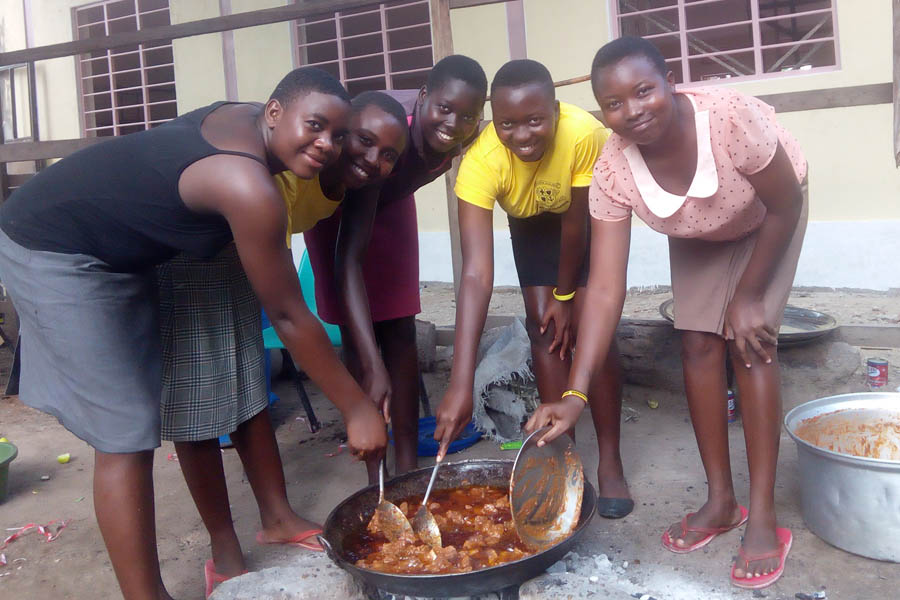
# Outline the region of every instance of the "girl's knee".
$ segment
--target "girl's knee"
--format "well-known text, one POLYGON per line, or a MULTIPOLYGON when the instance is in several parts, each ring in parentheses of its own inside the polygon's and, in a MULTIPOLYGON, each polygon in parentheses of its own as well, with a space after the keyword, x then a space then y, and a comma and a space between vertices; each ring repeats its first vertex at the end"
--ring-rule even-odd
POLYGON ((682 351, 682 359, 684 363, 701 362, 705 362, 713 360, 724 360, 724 340, 719 336, 711 333, 687 331, 682 333, 681 339, 682 351))
POLYGON ((541 334, 541 323, 537 318, 526 317, 525 322, 525 328, 532 346, 538 348, 548 347, 553 338, 553 331, 554 325, 552 321, 545 332, 541 334))

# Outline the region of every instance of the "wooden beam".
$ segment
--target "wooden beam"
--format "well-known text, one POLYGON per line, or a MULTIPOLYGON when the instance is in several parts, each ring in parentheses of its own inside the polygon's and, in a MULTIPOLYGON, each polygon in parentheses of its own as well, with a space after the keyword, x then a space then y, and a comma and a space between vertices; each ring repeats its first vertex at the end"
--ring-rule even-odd
MULTIPOLYGON (((888 104, 892 102, 892 95, 893 83, 882 83, 835 88, 782 93, 756 96, 761 100, 774 107, 777 113, 782 113, 812 110, 840 108, 865 105, 888 104)), ((590 111, 595 117, 600 118, 601 114, 599 110, 590 111)))
POLYGON ((435 62, 453 53, 452 31, 449 11, 450 7, 450 0, 429 0, 430 8, 432 32, 433 57, 435 62))
POLYGON ((502 3, 508 0, 450 0, 449 4, 449 8, 452 9, 466 8, 491 4, 502 3))
POLYGON ((894 111, 893 116, 893 133, 895 160, 895 166, 900 166, 900 0, 894 0, 893 5, 893 83, 892 87, 894 111))
POLYGON ((378 0, 308 0, 301 3, 292 3, 284 6, 229 15, 111 35, 0 53, 0 66, 76 55, 92 51, 150 42, 175 39, 275 23, 378 4, 378 0))
MULTIPOLYGON (((458 297, 462 265, 462 259, 459 226, 457 200, 454 192, 454 188, 460 159, 456 157, 451 168, 445 175, 445 180, 452 263, 454 290, 455 297, 458 297)), ((450 10, 451 0, 430 0, 432 35, 433 56, 435 64, 441 59, 453 53, 452 31, 450 17, 450 10)))
POLYGON ((76 151, 94 144, 102 142, 113 138, 105 137, 86 138, 31 142, 9 142, 5 144, 0 144, 0 163, 27 161, 40 161, 55 158, 63 158, 76 151))
POLYGON ((789 112, 891 103, 893 83, 872 84, 834 88, 773 94, 757 96, 759 99, 773 106, 777 112, 789 112))
POLYGON ((523 0, 510 0, 506 5, 507 29, 510 57, 512 60, 527 59, 527 48, 525 18, 525 14, 523 0))

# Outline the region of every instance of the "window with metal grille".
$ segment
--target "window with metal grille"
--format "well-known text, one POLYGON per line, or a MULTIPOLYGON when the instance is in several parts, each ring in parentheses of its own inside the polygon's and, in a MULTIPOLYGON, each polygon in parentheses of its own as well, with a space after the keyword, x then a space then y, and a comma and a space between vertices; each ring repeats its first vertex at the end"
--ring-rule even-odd
POLYGON ((384 3, 359 9, 342 11, 307 18, 296 22, 297 65, 319 67, 338 77, 352 95, 369 90, 402 89, 415 89, 424 85, 428 73, 433 64, 429 4, 428 0, 406 0, 384 3))
POLYGON ((834 0, 611 0, 618 34, 640 36, 650 40, 659 48, 679 82, 695 82, 731 78, 760 78, 790 73, 832 69, 838 66, 837 28, 834 0))
MULTIPOLYGON (((77 57, 82 105, 84 135, 89 136, 112 136, 141 131, 175 118, 177 114, 172 43, 168 40, 94 51, 77 57)), ((77 40, 127 32, 170 24, 169 0, 108 0, 72 9, 77 40)))
POLYGON ((11 141, 30 140, 32 135, 31 118, 31 104, 28 69, 25 64, 0 67, 0 127, 3 133, 3 138, 0 143, 11 141))

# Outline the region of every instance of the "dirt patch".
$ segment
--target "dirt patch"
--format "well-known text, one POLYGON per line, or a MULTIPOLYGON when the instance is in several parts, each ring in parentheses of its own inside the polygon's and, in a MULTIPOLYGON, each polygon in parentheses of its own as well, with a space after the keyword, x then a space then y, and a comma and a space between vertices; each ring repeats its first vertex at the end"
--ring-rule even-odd
MULTIPOLYGON (((824 288, 795 288, 790 296, 789 304, 826 313, 832 316, 842 325, 900 325, 900 290, 880 291, 824 288)), ((452 292, 452 284, 437 282, 424 282, 421 287, 422 313, 420 319, 434 322, 438 326, 453 325, 455 317, 455 302, 452 292)), ((662 287, 632 288, 627 294, 623 310, 623 318, 660 319, 659 306, 671 297, 670 287, 662 287)), ((525 310, 520 289, 516 287, 496 287, 491 299, 489 313, 499 315, 525 315, 525 310)))
MULTIPOLYGON (((120 594, 94 517, 92 493, 93 454, 90 448, 62 428, 54 418, 24 406, 15 398, 0 398, 0 434, 17 443, 20 453, 10 470, 9 500, 0 505, 0 538, 11 528, 67 518, 68 525, 52 543, 36 532, 13 542, 3 551, 9 563, 0 567, 0 598, 119 598, 120 594), (73 456, 69 464, 57 464, 55 456, 68 452, 73 456)), ((618 522, 595 518, 577 550, 585 557, 606 554, 618 564, 629 560, 628 578, 646 589, 664 589, 654 582, 660 578, 710 591, 709 597, 732 597, 727 568, 740 543, 737 531, 689 558, 669 554, 659 547, 659 534, 666 525, 699 506, 707 492, 683 397, 667 390, 628 385, 625 391, 626 421, 623 425, 622 455, 637 504, 634 514, 618 522), (651 398, 660 406, 653 411, 647 407, 651 398)), ((274 389, 282 398, 273 410, 290 499, 300 514, 322 522, 337 503, 366 484, 364 469, 338 448, 344 432, 337 411, 310 383, 306 386, 323 428, 317 435, 310 434, 301 418, 304 413, 290 381, 278 381, 274 389)), ((770 598, 793 598, 795 592, 827 588, 830 598, 895 597, 896 566, 849 555, 826 544, 805 529, 800 513, 796 454, 787 435, 783 435, 779 464, 777 498, 780 524, 791 527, 796 539, 784 578, 768 594, 770 598)), ((155 477, 158 546, 164 581, 175 599, 203 598, 202 568, 209 555, 208 538, 185 485, 170 442, 156 452, 155 477)), ((900 294, 841 290, 797 290, 790 303, 830 313, 842 324, 900 324, 900 294)), ((259 547, 252 542, 260 523, 256 505, 235 451, 226 449, 223 455, 236 531, 254 571, 304 551, 295 548, 259 547)), ((425 284, 422 291, 423 319, 442 325, 452 324, 455 306, 449 284, 425 284)), ((659 305, 670 296, 667 289, 631 291, 626 302, 626 317, 657 318, 659 305)), ((749 497, 743 434, 739 423, 730 428, 735 484, 741 502, 749 497)), ((434 371, 424 375, 434 408, 446 389, 452 349, 440 347, 434 371)), ((588 413, 578 424, 577 436, 589 481, 596 482, 596 439, 588 413)), ((492 314, 524 314, 521 297, 517 288, 497 288, 490 304, 492 314)), ((483 441, 451 459, 484 458, 513 458, 494 444, 483 441)), ((786 399, 786 408, 799 401, 830 394, 809 385, 786 399)), ((8 367, 10 352, 0 347, 0 374, 8 367)), ((892 365, 900 363, 899 349, 888 354, 892 365)), ((891 390, 900 383, 892 370, 891 390)), ((746 598, 750 593, 736 593, 733 597, 746 598)))

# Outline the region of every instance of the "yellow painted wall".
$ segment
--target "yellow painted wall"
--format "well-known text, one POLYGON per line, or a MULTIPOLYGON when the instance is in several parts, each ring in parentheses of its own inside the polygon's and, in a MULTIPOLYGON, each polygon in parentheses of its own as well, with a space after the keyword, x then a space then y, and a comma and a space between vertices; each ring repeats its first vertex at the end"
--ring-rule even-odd
MULTIPOLYGON (((450 10, 454 52, 475 58, 482 65, 490 82, 497 70, 510 59, 505 4, 495 4, 450 10)), ((426 232, 448 231, 447 200, 445 178, 441 177, 416 192, 419 229, 426 232)), ((506 228, 506 218, 504 213, 499 210, 494 212, 494 226, 498 229, 506 228)), ((490 118, 490 107, 488 103, 485 107, 485 118, 490 118)))
MULTIPOLYGON (((893 166, 892 107, 888 104, 785 113, 778 118, 799 140, 810 162, 810 219, 822 221, 861 221, 900 218, 900 172, 893 166)), ((768 79, 734 84, 737 89, 756 95, 892 82, 892 3, 879 0, 837 1, 837 27, 839 38, 841 68, 834 71, 768 79)))
MULTIPOLYGON (((293 48, 291 34, 292 23, 285 22, 233 31, 234 36, 238 92, 238 99, 245 101, 265 101, 283 76, 293 68, 293 48)), ((232 0, 232 12, 237 13, 285 5, 284 0, 232 0)))
MULTIPOLYGON (((588 2, 581 0, 556 0, 549 2, 542 0, 524 0, 527 49, 528 58, 541 62, 548 68, 556 81, 588 75, 594 54, 601 45, 609 40, 609 29, 608 16, 602 1, 588 2)), ((557 95, 560 100, 594 111, 595 103, 589 84, 583 83, 557 88, 557 95)))
MULTIPOLYGON (((779 120, 798 138, 810 162, 810 219, 814 221, 859 221, 900 218, 900 172, 893 165, 892 106, 880 105, 793 112, 779 115, 779 120)), ((837 1, 840 68, 831 71, 778 77, 729 84, 747 93, 759 95, 890 82, 892 78, 892 3, 881 0, 837 1)), ((588 74, 594 52, 611 38, 612 25, 606 1, 573 0, 524 0, 528 57, 545 63, 557 81, 588 74)), ((482 7, 451 10, 454 50, 480 60, 490 78, 509 56, 504 3, 482 7)), ((429 207, 419 213, 420 226, 426 231, 446 230, 445 213, 433 207, 447 204, 442 187, 435 186, 420 194, 429 207)), ((558 98, 590 110, 598 108, 587 82, 558 88, 558 98)), ((505 228, 505 221, 495 214, 495 227, 505 228)))
MULTIPOLYGON (((892 161, 892 112, 889 104, 787 113, 779 117, 801 142, 810 161, 811 219, 844 221, 900 218, 900 202, 894 201, 900 191, 900 176, 892 161)), ((838 70, 729 84, 750 94, 766 94, 890 82, 892 77, 892 4, 883 0, 837 1, 841 66, 838 70)), ((605 0, 524 0, 528 56, 546 63, 557 80, 587 74, 593 53, 610 38, 611 25, 605 0)), ((293 44, 288 23, 234 31, 239 99, 264 101, 279 78, 293 67, 293 44)), ((221 33, 174 41, 178 106, 180 113, 226 97, 221 33)), ((66 57, 36 63, 40 133, 42 139, 63 139, 81 136, 75 58, 66 57)), ((506 8, 503 3, 451 10, 454 50, 480 60, 489 78, 509 59, 506 8)), ((45 45, 73 40, 71 8, 90 3, 86 0, 31 0, 34 19, 34 44, 45 45)), ((419 218, 422 231, 444 231, 448 228, 443 178, 419 191, 419 218)), ((0 0, 0 44, 5 51, 25 48, 22 0, 0 0)), ((170 0, 172 23, 219 16, 218 0, 170 0)), ((588 83, 560 88, 559 98, 591 110, 596 109, 588 83)), ((232 0, 233 13, 283 4, 284 0, 232 0)), ((497 211, 495 226, 505 227, 505 218, 497 211)))
MULTIPOLYGON (((178 113, 183 114, 189 111, 226 98, 224 66, 221 33, 216 33, 173 40, 173 52, 175 64, 175 76, 178 113)), ((220 16, 218 0, 170 0, 170 19, 173 24, 220 16)))
MULTIPOLYGON (((510 59, 505 3, 494 4, 450 10, 454 52, 475 58, 481 64, 490 82, 498 69, 510 59)), ((490 118, 490 107, 488 103, 485 107, 485 118, 490 118)))
MULTIPOLYGON (((73 56, 41 61, 35 63, 39 132, 41 139, 62 139, 79 137, 81 133, 75 63, 73 56)), ((87 3, 82 0, 31 0, 34 36, 34 45, 38 46, 69 41, 73 40, 72 7, 87 3)), ((2 35, 4 50, 17 50, 26 48, 23 6, 21 0, 4 0, 0 6, 2 10, 2 35)))

